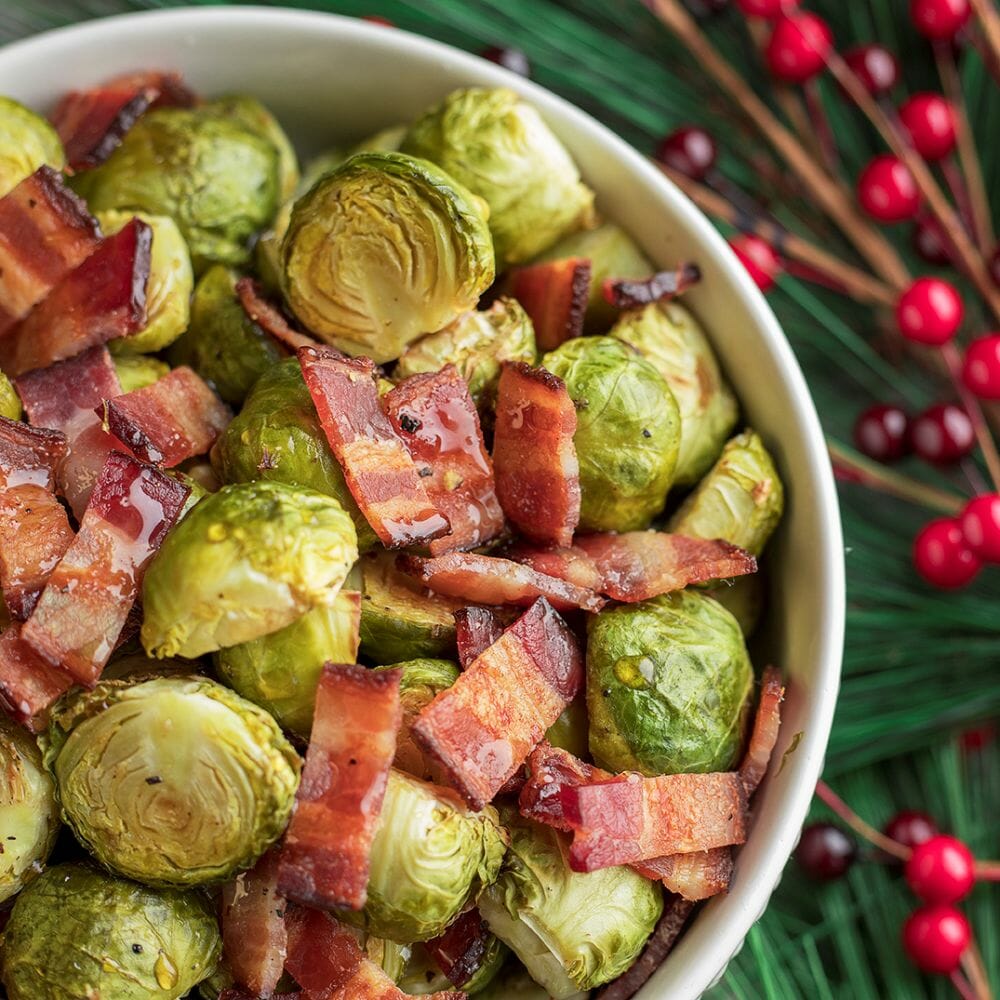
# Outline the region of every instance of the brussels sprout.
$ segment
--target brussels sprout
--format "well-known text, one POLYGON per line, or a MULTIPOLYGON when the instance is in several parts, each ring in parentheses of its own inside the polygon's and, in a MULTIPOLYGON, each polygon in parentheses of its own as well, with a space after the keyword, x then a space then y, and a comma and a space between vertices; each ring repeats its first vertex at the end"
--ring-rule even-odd
POLYGON ((288 358, 270 368, 258 379, 239 414, 229 424, 214 446, 211 456, 214 467, 224 482, 235 483, 262 480, 309 488, 334 497, 350 515, 356 529, 359 547, 363 551, 374 546, 376 536, 351 496, 340 467, 330 449, 296 358, 288 358))
POLYGON ((95 212, 104 235, 113 235, 137 216, 152 229, 150 269, 146 292, 147 323, 141 330, 131 336, 110 341, 108 346, 113 354, 139 354, 159 351, 175 341, 188 326, 190 314, 190 300, 194 284, 191 261, 186 243, 176 223, 168 216, 129 211, 106 210, 95 212))
POLYGON ((753 679, 752 667, 738 622, 725 608, 699 591, 679 591, 635 604, 611 607, 588 619, 587 670, 587 698, 590 722, 590 749, 596 764, 613 771, 636 770, 652 776, 666 773, 727 771, 739 755, 753 679))
POLYGON ((65 166, 65 155, 59 138, 54 128, 44 119, 13 99, 0 96, 0 198, 5 195, 40 167, 46 164, 58 170, 65 166))
POLYGON ((498 262, 505 265, 528 261, 571 232, 592 224, 594 194, 580 179, 579 172, 568 153, 537 112, 512 90, 471 88, 455 91, 413 123, 402 144, 402 152, 431 160, 489 203, 490 225, 498 262))
POLYGON ((354 663, 357 657, 356 622, 358 594, 341 590, 332 606, 314 608, 280 630, 242 644, 220 650, 214 654, 214 661, 221 678, 241 695, 268 711, 284 728, 305 739, 309 737, 314 712, 316 688, 325 662, 354 663))
POLYGON ((64 818, 91 853, 106 866, 149 885, 186 886, 227 881, 238 871, 247 868, 283 833, 291 814, 300 771, 300 759, 269 714, 222 686, 204 677, 173 675, 133 683, 110 681, 68 700, 56 709, 44 740, 44 761, 56 780, 64 818))
POLYGON ((779 523, 784 509, 784 489, 775 465, 760 436, 750 429, 728 441, 714 466, 669 520, 668 531, 698 538, 726 540, 756 555, 760 554, 779 523))
MULTIPOLYGON (((371 851, 368 900, 360 917, 369 933, 398 942, 426 941, 439 935, 462 909, 473 893, 496 878, 506 850, 506 835, 492 806, 477 813, 469 810, 452 793, 392 769, 371 851)), ((357 919, 357 915, 345 915, 344 919, 357 919)))
POLYGON ((171 363, 188 365, 213 384, 221 398, 232 404, 241 404, 256 380, 280 361, 283 355, 276 342, 247 315, 235 291, 237 273, 218 264, 204 273, 195 286, 188 329, 172 346, 169 353, 171 363))
POLYGON ((157 358, 141 354, 118 354, 113 359, 115 370, 123 393, 128 393, 152 385, 170 371, 170 366, 157 358))
POLYGON ((408 343, 451 322, 460 312, 473 308, 494 277, 494 257, 483 204, 433 164, 396 153, 358 153, 332 173, 325 175, 296 204, 281 248, 285 297, 295 315, 316 335, 350 353, 367 355, 380 363, 397 358, 408 343))
MULTIPOLYGON (((532 979, 521 963, 515 960, 508 960, 498 976, 479 994, 480 1000, 510 1000, 515 997, 519 1000, 550 1000, 550 993, 532 979)), ((592 994, 588 991, 575 993, 567 1000, 586 1000, 592 994)))
POLYGON ((224 964, 220 962, 213 973, 198 985, 198 994, 202 1000, 218 1000, 221 993, 228 988, 236 988, 236 983, 232 974, 224 964))
POLYGON ((104 164, 73 178, 73 186, 85 197, 92 211, 111 209, 136 210, 172 217, 186 240, 196 272, 200 273, 213 263, 239 265, 249 260, 251 237, 270 222, 278 207, 279 157, 274 145, 233 118, 225 118, 202 109, 165 108, 149 112, 139 120, 104 164))
POLYGON ((0 415, 13 420, 19 420, 22 415, 22 409, 20 399, 16 392, 10 379, 0 371, 0 415))
POLYGON ((192 675, 200 672, 202 668, 202 661, 177 658, 156 659, 149 657, 139 648, 132 647, 131 643, 123 649, 129 650, 120 655, 116 654, 101 673, 101 681, 124 680, 136 681, 151 679, 156 676, 179 675, 192 675))
MULTIPOLYGON (((441 991, 450 991, 456 989, 435 964, 423 946, 418 943, 413 946, 411 956, 402 974, 396 981, 399 988, 406 994, 417 996, 426 996, 441 991)), ((494 936, 490 935, 482 962, 474 974, 461 988, 463 995, 480 995, 496 978, 510 953, 506 946, 494 936)), ((509 996, 520 998, 520 994, 509 994, 509 996)))
POLYGON ((32 882, 17 899, 5 931, 2 952, 2 979, 10 1000, 175 1000, 182 997, 214 970, 221 950, 219 928, 210 904, 201 894, 170 889, 155 889, 115 877, 84 864, 64 864, 51 868, 32 882))
POLYGON ((673 480, 681 437, 681 423, 677 404, 671 391, 655 368, 627 345, 608 337, 586 337, 569 340, 541 359, 544 367, 564 380, 577 410, 577 428, 574 439, 580 466, 581 504, 580 529, 586 531, 629 531, 645 528, 662 508, 673 480))
POLYGON ((744 636, 749 637, 756 629, 762 615, 765 598, 763 578, 759 573, 722 582, 703 591, 718 602, 732 614, 739 624, 744 636))
POLYGON ((53 782, 43 767, 41 754, 34 739, 0 711, 0 841, 4 849, 0 853, 0 904, 17 893, 40 869, 53 847, 59 827, 59 821, 53 782))
POLYGON ((580 758, 585 758, 589 755, 588 734, 589 723, 585 698, 581 695, 567 706, 556 721, 548 730, 545 737, 550 744, 565 750, 580 758))
POLYGON ((470 393, 478 405, 491 404, 499 380, 501 363, 508 360, 534 363, 537 356, 534 332, 530 318, 518 302, 512 298, 500 297, 488 310, 464 312, 444 329, 429 335, 410 345, 400 358, 394 373, 398 379, 419 373, 438 371, 447 364, 453 364, 468 384, 470 393))
POLYGON ((563 1000, 612 980, 628 968, 640 952, 662 913, 662 893, 659 885, 622 866, 584 874, 572 872, 567 863, 568 845, 565 834, 523 819, 513 810, 504 810, 503 818, 512 840, 500 877, 479 896, 480 911, 494 933, 512 949, 533 977, 557 1000, 563 1000))
POLYGON ((396 571, 393 553, 368 554, 361 561, 363 576, 361 616, 361 653, 377 664, 394 663, 417 658, 435 658, 454 653, 456 633, 453 612, 466 606, 465 602, 428 591, 411 577, 396 571))
POLYGON ((612 223, 605 223, 594 229, 573 234, 562 240, 539 258, 545 262, 577 257, 588 258, 591 264, 591 279, 585 321, 585 332, 589 334, 605 333, 617 318, 618 310, 604 298, 603 289, 604 279, 642 279, 653 273, 656 268, 625 231, 612 223))
POLYGON ((670 387, 678 404, 681 418, 681 442, 674 479, 675 485, 690 485, 698 482, 715 461, 738 419, 738 403, 720 371, 712 349, 699 323, 684 306, 676 302, 655 303, 624 314, 609 335, 633 346, 654 366, 670 387))
POLYGON ((168 535, 145 573, 143 584, 144 620, 141 631, 142 644, 149 655, 194 657, 227 646, 242 644, 283 628, 313 607, 331 606, 357 556, 356 536, 352 522, 336 499, 305 489, 270 482, 230 485, 204 498, 168 535))
MULTIPOLYGON (((363 152, 398 152, 409 128, 407 124, 401 124, 384 128, 362 140, 349 151, 348 156, 363 152)), ((317 161, 313 161, 314 169, 317 161)))

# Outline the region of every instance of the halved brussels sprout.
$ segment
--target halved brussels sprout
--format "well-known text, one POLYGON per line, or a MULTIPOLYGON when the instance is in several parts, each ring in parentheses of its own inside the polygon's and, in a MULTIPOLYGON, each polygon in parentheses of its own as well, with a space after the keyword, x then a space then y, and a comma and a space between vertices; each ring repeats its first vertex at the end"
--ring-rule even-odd
POLYGON ((201 500, 168 535, 146 571, 143 583, 144 620, 141 631, 142 644, 149 655, 195 657, 223 647, 245 643, 283 628, 312 608, 331 605, 358 555, 354 525, 337 500, 311 490, 270 482, 229 485, 201 500))
POLYGON ((534 108, 508 88, 471 88, 455 91, 413 123, 401 146, 403 152, 432 161, 489 203, 489 220, 498 262, 505 265, 529 261, 569 233, 592 224, 594 194, 583 182, 570 155, 534 108))
POLYGON ((357 533, 359 547, 363 552, 375 544, 376 536, 348 490, 341 468, 330 449, 302 374, 298 360, 293 357, 277 363, 264 372, 253 387, 240 413, 232 420, 218 440, 211 454, 212 463, 222 480, 228 483, 267 481, 309 488, 334 497, 350 515, 357 533))
POLYGON ((612 771, 636 770, 651 776, 670 773, 725 771, 735 763, 741 747, 754 675, 739 623, 724 607, 699 591, 684 590, 635 604, 610 607, 588 619, 587 668, 587 698, 590 722, 590 749, 596 764, 612 771))
POLYGON ((42 757, 34 738, 0 711, 0 843, 3 849, 0 853, 0 904, 14 895, 40 871, 54 844, 60 823, 53 782, 42 763, 42 757))
MULTIPOLYGON (((412 954, 401 975, 396 980, 397 986, 406 994, 416 996, 426 996, 442 991, 453 991, 455 987, 433 962, 423 945, 418 943, 412 946, 412 954)), ((497 977, 510 953, 506 946, 494 935, 490 935, 481 964, 472 977, 462 985, 461 991, 466 996, 480 995, 497 977)), ((505 995, 520 1000, 521 993, 505 995)))
POLYGON ((4 933, 2 956, 2 980, 10 1000, 175 1000, 184 996, 214 970, 222 947, 217 921, 209 901, 198 892, 151 888, 110 875, 85 864, 64 864, 49 869, 31 883, 17 899, 4 933))
POLYGON ((588 732, 589 722, 585 698, 582 693, 567 706, 556 721, 546 732, 545 739, 551 744, 567 751, 580 758, 586 759, 589 754, 588 732))
POLYGON ((473 307, 494 278, 494 259, 484 204, 432 163, 397 153, 361 153, 323 177, 296 204, 281 248, 284 292, 292 311, 313 334, 354 355, 366 355, 381 363, 397 358, 408 343, 451 322, 460 313, 473 307))
POLYGON ((20 399, 16 392, 10 379, 0 371, 0 415, 13 420, 19 420, 22 415, 22 408, 20 399))
POLYGON ((661 886, 624 867, 607 868, 585 874, 572 872, 567 864, 568 846, 566 834, 521 818, 514 809, 508 809, 501 815, 512 839, 500 877, 481 894, 478 905, 491 930, 511 948, 537 982, 556 1000, 564 1000, 614 979, 633 964, 663 911, 661 886))
POLYGON ((699 323, 684 306, 676 302, 662 302, 623 314, 609 335, 632 345, 654 366, 670 387, 678 404, 681 418, 681 442, 674 479, 675 485, 690 485, 698 482, 715 461, 738 420, 738 402, 722 375, 710 344, 699 323))
POLYGON ((583 337, 567 341, 543 357, 541 365, 564 380, 577 411, 577 429, 573 439, 580 465, 581 509, 579 528, 585 531, 630 531, 646 528, 662 509, 673 480, 681 438, 681 423, 677 403, 669 387, 654 367, 630 347, 610 337, 583 337))
POLYGON ((204 677, 175 675, 138 682, 102 682, 93 690, 71 699, 55 711, 45 740, 44 761, 56 780, 63 816, 80 840, 103 865, 150 885, 185 886, 222 882, 254 863, 283 833, 292 812, 301 761, 270 715, 226 688, 204 677))
POLYGON ((762 615, 765 599, 764 577, 757 573, 721 582, 705 590, 706 594, 718 602, 732 614, 739 624, 744 636, 749 637, 755 630, 762 615))
POLYGON ((141 354, 118 354, 113 359, 115 370, 123 393, 128 393, 152 385, 170 371, 170 366, 157 358, 141 354))
POLYGON ((530 318, 518 302, 512 298, 500 297, 488 310, 464 312, 444 329, 422 338, 409 346, 399 359, 394 372, 396 378, 403 378, 419 373, 438 371, 447 364, 453 364, 466 381, 471 395, 478 405, 489 405, 495 395, 502 362, 509 360, 534 364, 537 354, 534 331, 530 318))
MULTIPOLYGON (((551 994, 531 978, 527 971, 519 961, 509 959, 500 973, 479 995, 481 1000, 510 1000, 515 997, 519 1000, 550 1000, 551 994)), ((590 991, 574 993, 568 1000, 587 1000, 591 995, 590 991)))
POLYGON ((697 538, 726 540, 756 555, 760 554, 779 523, 784 510, 784 488, 772 458, 759 435, 750 429, 729 440, 715 464, 668 522, 668 531, 697 538))
POLYGON ((59 137, 52 125, 42 117, 11 98, 0 97, 0 198, 5 195, 40 167, 46 164, 61 171, 65 165, 65 154, 59 137))

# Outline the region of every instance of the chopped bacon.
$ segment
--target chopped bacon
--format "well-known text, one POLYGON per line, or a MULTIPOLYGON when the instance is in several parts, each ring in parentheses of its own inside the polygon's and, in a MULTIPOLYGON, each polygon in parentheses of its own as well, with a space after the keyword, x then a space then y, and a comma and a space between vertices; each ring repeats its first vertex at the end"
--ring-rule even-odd
POLYGON ((207 453, 232 417, 231 412, 204 380, 190 368, 181 365, 152 384, 108 400, 95 409, 110 432, 127 446, 140 459, 169 468, 189 458, 207 453))
POLYGON ((423 709, 412 730, 418 743, 443 765, 450 781, 472 807, 478 810, 493 799, 504 784, 511 778, 578 691, 583 680, 583 660, 577 642, 563 620, 544 598, 539 599, 459 676, 458 680, 423 709))
POLYGON ((236 981, 255 997, 271 998, 282 976, 287 949, 287 931, 284 917, 286 903, 277 886, 279 855, 277 850, 271 850, 258 861, 254 868, 241 874, 222 889, 222 915, 221 924, 225 962, 236 981))
POLYGON ((65 186, 61 175, 50 166, 42 166, 0 200, 0 338, 4 335, 55 287, 96 249, 101 239, 100 229, 83 201, 65 186))
POLYGON ((589 296, 591 277, 591 261, 586 258, 568 258, 561 260, 530 265, 511 270, 508 281, 509 293, 517 299, 531 318, 539 351, 553 350, 565 341, 581 335, 589 296))
POLYGON ((711 897, 727 890, 733 874, 733 857, 730 847, 717 847, 710 850, 671 855, 632 864, 631 868, 648 878, 661 881, 667 889, 689 900, 695 901, 711 897))
POLYGON ((506 559, 472 553, 453 552, 431 559, 407 555, 400 555, 396 563, 402 571, 416 577, 431 590, 448 596, 488 605, 510 604, 527 607, 540 597, 546 598, 556 609, 561 611, 578 608, 593 612, 599 611, 606 602, 592 591, 577 587, 562 580, 539 573, 529 567, 506 559))
POLYGON ((0 636, 0 703, 9 713, 34 731, 44 728, 43 712, 73 685, 74 681, 66 672, 45 662, 21 637, 21 625, 15 624, 8 627, 0 636))
POLYGON ((463 987, 479 971, 487 954, 492 934, 477 908, 470 908, 455 919, 440 936, 425 943, 425 948, 432 960, 455 987, 463 987))
POLYGON ((780 707, 784 694, 780 673, 774 666, 768 666, 763 673, 759 703, 747 751, 738 770, 748 796, 752 795, 765 775, 778 735, 780 724, 780 707))
POLYGON ((422 468, 423 484, 432 503, 451 525, 451 533, 431 541, 429 548, 433 556, 452 550, 474 548, 494 538, 503 528, 504 518, 496 495, 492 463, 484 443, 477 408, 469 393, 467 384, 451 364, 438 372, 415 375, 404 380, 384 397, 383 404, 395 430, 413 458, 422 468))
POLYGON ((294 329, 279 308, 265 298, 258 283, 250 277, 243 277, 236 282, 235 289, 244 310, 248 317, 281 345, 295 352, 302 347, 320 347, 314 338, 294 329))
POLYGON ((470 606, 452 613, 456 623, 456 637, 460 666, 464 670, 491 645, 499 639, 502 634, 504 626, 500 617, 494 609, 478 606, 470 606))
POLYGON ((508 362, 503 365, 497 394, 493 457, 498 498, 506 516, 527 539, 544 544, 569 545, 579 520, 581 499, 578 460, 573 440, 577 424, 576 410, 563 381, 541 368, 533 368, 521 362, 508 362))
POLYGON ((425 489, 417 466, 381 408, 374 377, 374 364, 367 358, 348 358, 332 350, 302 347, 298 354, 304 377, 332 451, 343 469, 347 485, 372 528, 387 547, 402 547, 436 538, 450 531, 448 521, 436 510, 425 489))
POLYGON ((360 666, 326 664, 317 691, 314 722, 302 781, 296 797, 296 808, 286 836, 279 869, 279 888, 288 898, 310 905, 360 910, 366 903, 371 845, 379 817, 401 719, 399 670, 372 671, 360 666))
MULTIPOLYGON (((218 996, 218 1000, 259 1000, 258 994, 245 991, 236 987, 227 987, 220 992, 218 996)), ((305 996, 300 992, 293 993, 271 994, 271 1000, 305 1000, 305 996)))
POLYGON ((58 465, 65 457, 67 449, 67 437, 58 431, 28 426, 22 422, 0 416, 0 487, 10 488, 25 485, 35 485, 45 489, 53 489, 58 465))
POLYGON ((605 300, 615 307, 623 310, 641 307, 656 302, 676 298, 701 280, 701 270, 695 263, 685 263, 678 266, 675 270, 658 272, 645 279, 640 280, 607 278, 603 281, 602 292, 605 300))
POLYGON ((190 491, 187 487, 158 470, 118 451, 109 456, 83 516, 78 534, 52 572, 30 618, 23 625, 22 636, 49 664, 62 666, 78 683, 91 686, 98 680, 140 590, 144 570, 179 515, 190 491))

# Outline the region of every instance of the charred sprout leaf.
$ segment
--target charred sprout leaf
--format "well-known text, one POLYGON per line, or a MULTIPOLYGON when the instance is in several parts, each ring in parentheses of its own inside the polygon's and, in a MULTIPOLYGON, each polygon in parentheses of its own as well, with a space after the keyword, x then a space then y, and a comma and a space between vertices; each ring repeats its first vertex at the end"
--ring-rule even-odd
POLYGON ((674 476, 681 438, 681 422, 675 397, 657 370, 630 347, 610 337, 585 337, 568 341, 542 358, 543 367, 563 379, 578 412, 574 442, 580 466, 581 506, 579 529, 586 531, 629 531, 645 528, 662 508, 674 476))
POLYGON ((310 332, 353 355, 367 355, 379 363, 398 358, 407 344, 425 334, 441 329, 463 311, 473 308, 494 277, 493 251, 483 204, 434 164, 397 153, 361 153, 321 179, 296 203, 281 247, 284 293, 291 309, 310 332))
POLYGON ((93 691, 65 701, 53 714, 45 745, 45 763, 56 780, 64 818, 95 857, 110 868, 150 885, 187 886, 225 881, 252 864, 284 831, 292 810, 301 760, 269 714, 227 689, 203 677, 174 675, 134 683, 101 681, 93 691))
POLYGON ((579 172, 568 153, 535 109, 508 88, 472 88, 454 92, 412 124, 402 144, 403 152, 432 161, 489 203, 489 220, 498 262, 502 265, 526 262, 551 247, 560 237, 593 223, 593 192, 581 182, 579 172))
POLYGON ((170 371, 170 366, 157 358, 141 354, 118 354, 113 360, 115 371, 121 386, 121 393, 128 393, 152 385, 170 371))
POLYGON ((87 997, 120 1000, 178 1000, 214 970, 222 946, 217 923, 210 901, 197 892, 150 888, 97 870, 86 864, 63 864, 45 871, 19 896, 6 928, 2 956, 2 978, 10 1000, 67 1000, 87 997))
POLYGON ((0 416, 15 420, 20 420, 22 413, 21 402, 9 378, 0 371, 0 416))
POLYGON ((749 637, 756 629, 761 617, 765 600, 764 578, 758 574, 722 581, 704 591, 730 612, 739 624, 744 636, 749 637))
POLYGON ((223 647, 237 645, 282 629, 311 608, 331 606, 358 554, 354 526, 336 499, 309 490, 270 482, 230 485, 203 499, 169 534, 146 572, 143 585, 144 621, 141 634, 144 647, 149 655, 194 657, 223 647))
MULTIPOLYGON (((428 953, 424 945, 417 943, 412 948, 412 954, 401 975, 397 979, 397 984, 407 995, 424 996, 441 991, 455 990, 456 986, 444 975, 428 953)), ((494 935, 490 935, 485 954, 471 978, 461 984, 462 995, 479 996, 496 980, 510 954, 506 946, 494 935)), ((523 997, 521 993, 502 994, 505 998, 523 997)), ((547 993, 542 1000, 548 1000, 547 993)))
POLYGON ((55 129, 44 119, 13 99, 0 96, 0 198, 5 195, 44 164, 61 170, 65 165, 65 156, 63 148, 55 129))
POLYGON ((611 771, 636 770, 648 775, 724 771, 734 764, 740 751, 754 676, 738 621, 719 604, 700 592, 685 590, 638 603, 610 608, 588 619, 587 694, 590 723, 590 749, 597 764, 611 771))

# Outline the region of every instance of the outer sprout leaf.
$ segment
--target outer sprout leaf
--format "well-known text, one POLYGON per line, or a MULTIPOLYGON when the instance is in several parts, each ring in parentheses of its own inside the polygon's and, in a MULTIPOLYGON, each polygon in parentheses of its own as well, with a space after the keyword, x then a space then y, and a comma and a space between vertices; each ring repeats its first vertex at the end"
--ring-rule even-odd
POLYGON ((585 258, 571 258, 563 260, 541 263, 513 269, 510 273, 507 286, 510 292, 521 304, 531 319, 534 327, 537 346, 540 351, 551 351, 567 340, 581 336, 588 304, 591 275, 591 261, 585 258))

